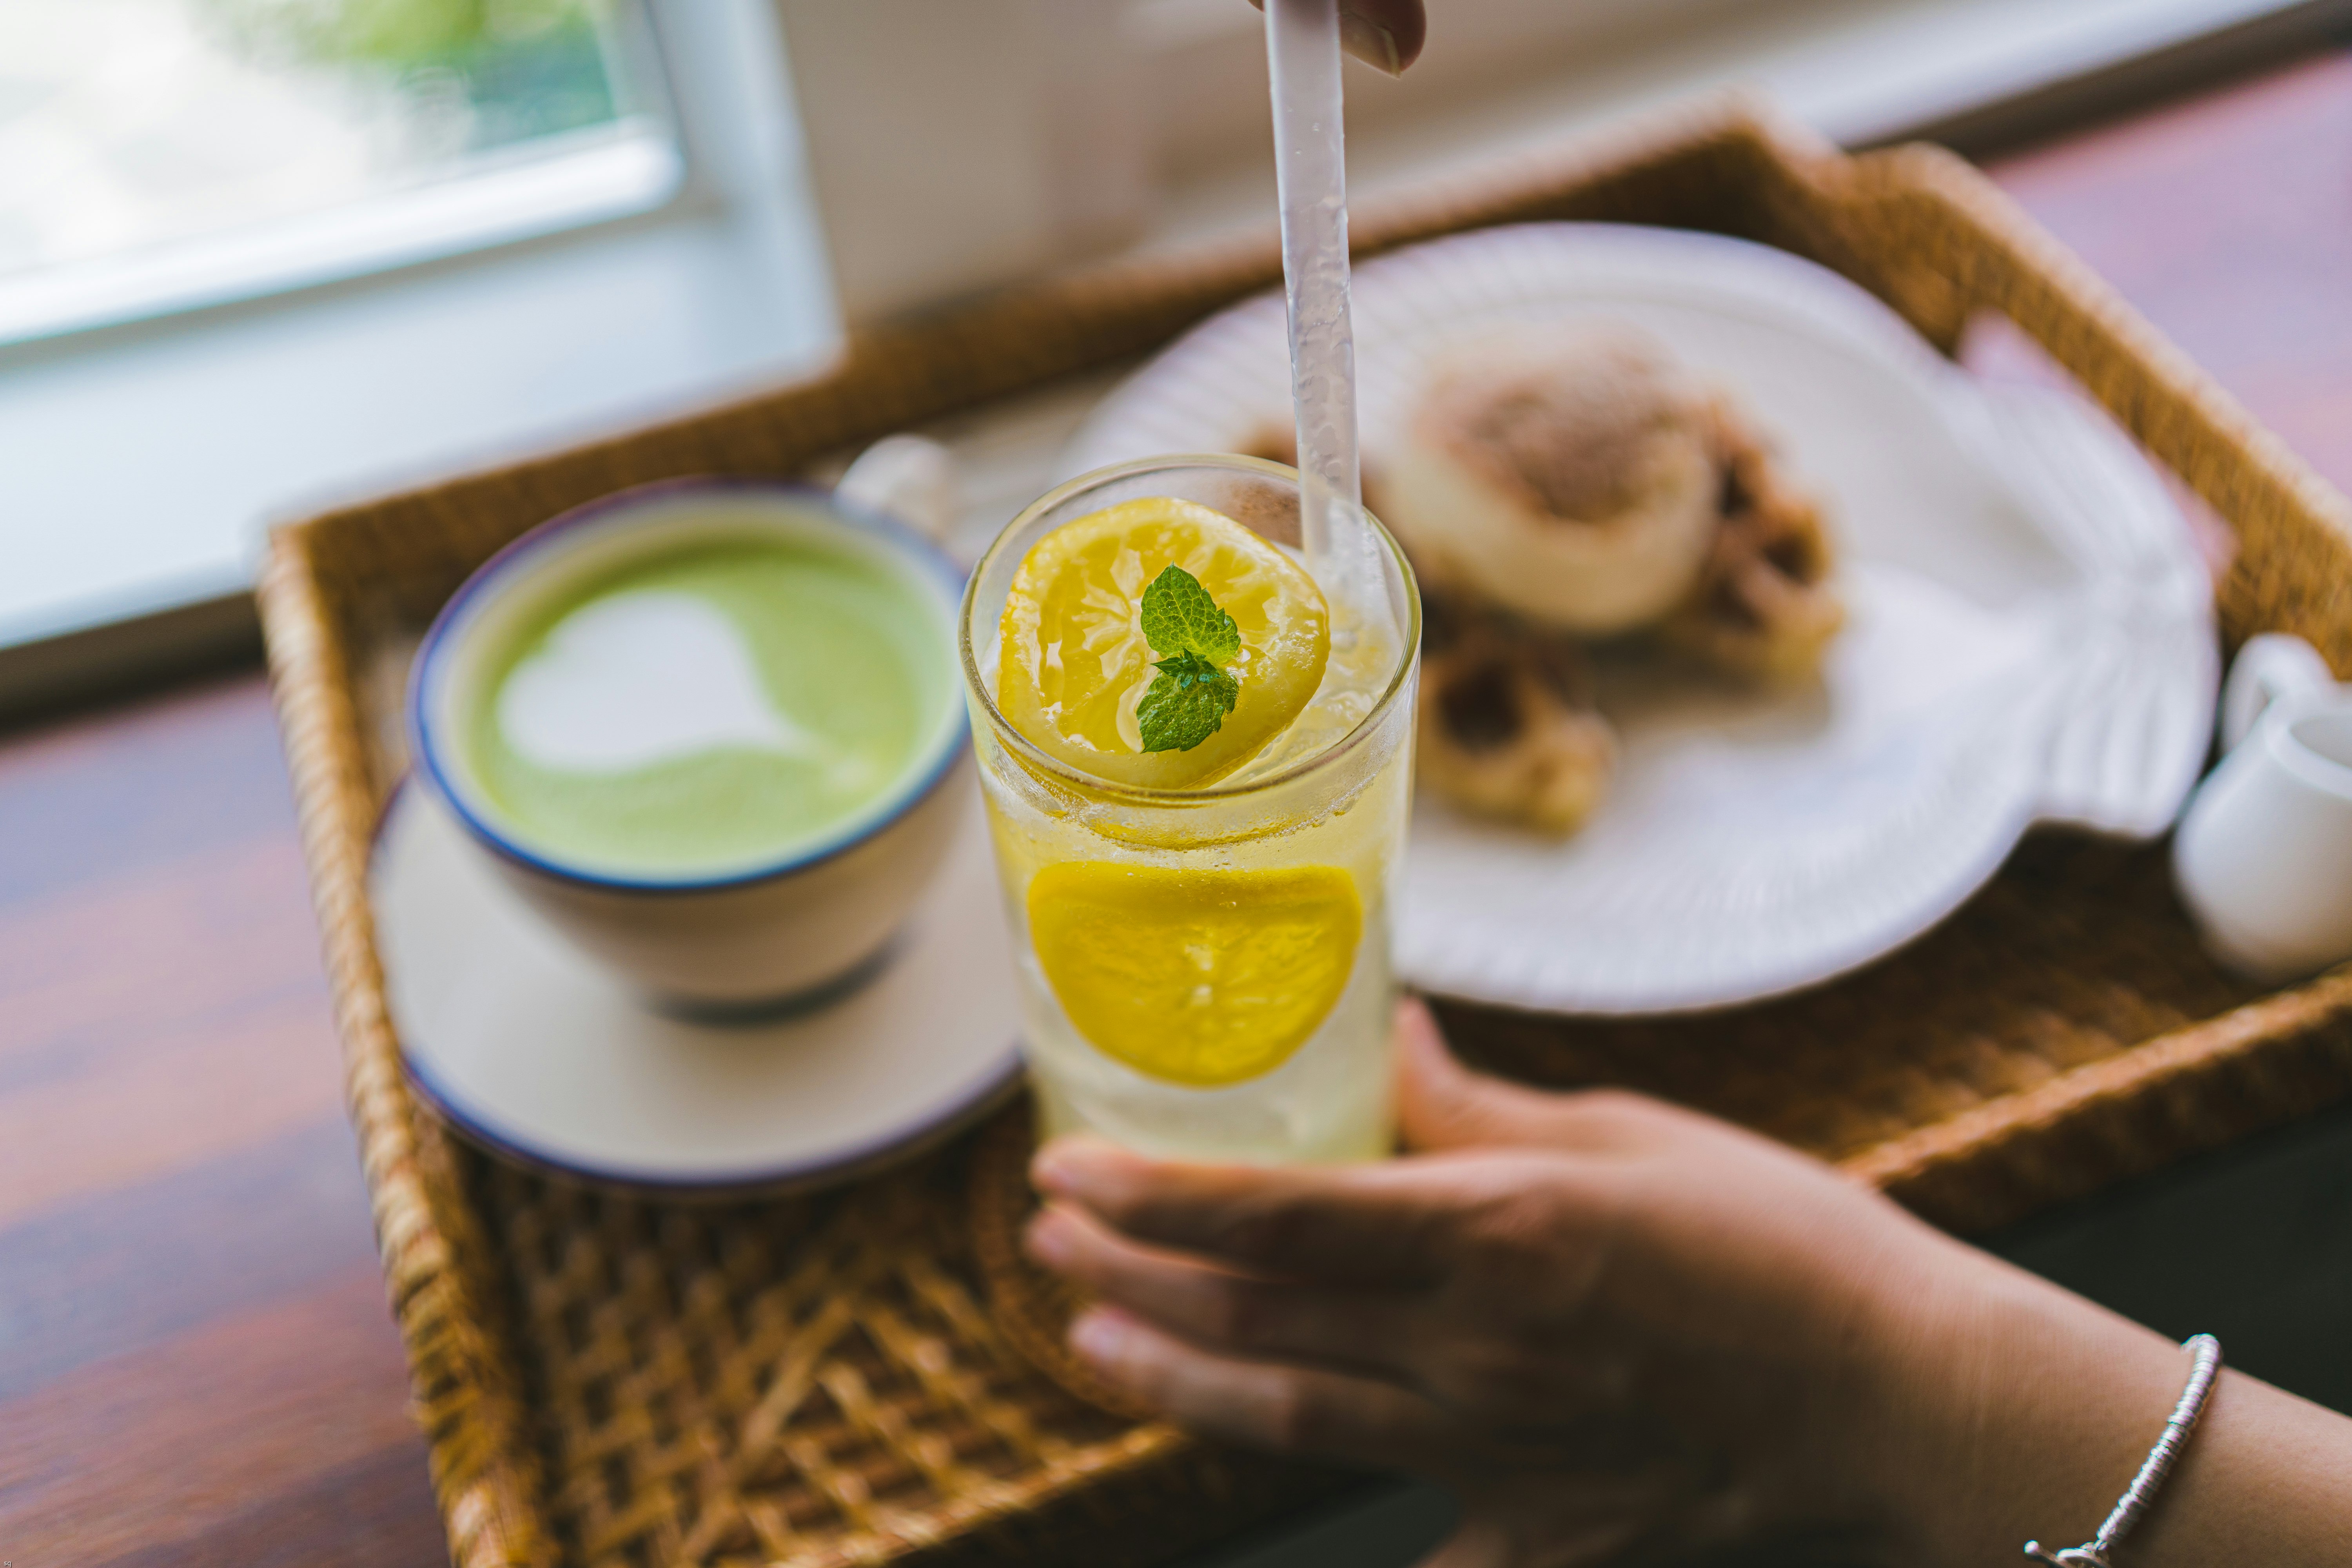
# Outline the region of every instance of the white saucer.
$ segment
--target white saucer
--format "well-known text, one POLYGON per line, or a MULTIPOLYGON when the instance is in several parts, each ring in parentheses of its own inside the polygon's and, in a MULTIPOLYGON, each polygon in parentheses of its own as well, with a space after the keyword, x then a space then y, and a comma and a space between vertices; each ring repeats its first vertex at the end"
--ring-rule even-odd
POLYGON ((499 1155, 591 1183, 698 1192, 798 1189, 840 1181, 913 1153, 970 1124, 1007 1095, 1021 1075, 1013 963, 977 791, 968 781, 969 817, 936 881, 874 978, 826 1005, 800 1015, 737 1026, 682 1021, 653 1013, 545 928, 493 874, 439 802, 412 784, 397 792, 378 835, 370 884, 392 1013, 412 1083, 462 1135, 499 1155))
MULTIPOLYGON (((1362 447, 1369 470, 1397 441, 1425 355, 1452 334, 1590 315, 1631 321, 1741 401, 1829 507, 1850 619, 1813 688, 1766 697, 1604 659, 1600 700, 1622 737, 1621 768, 1608 801, 1580 834, 1563 844, 1468 820, 1425 795, 1417 805, 1398 919, 1398 966, 1415 985, 1475 1000, 1537 1009, 1622 1015, 1695 1009, 1751 1000, 1822 981, 1908 942, 1963 902, 2036 820, 2144 837, 2166 829, 2195 778, 2208 742, 2216 672, 2209 582, 2182 520, 2138 450, 2088 405, 2045 390, 1986 386, 1938 355, 1883 303, 1839 276, 1777 249, 1687 231, 1559 223, 1486 230, 1415 247, 1364 264, 1354 279, 1362 447)), ((1226 450, 1290 416, 1284 302, 1277 292, 1224 311, 1180 340, 1104 402, 1064 458, 1070 473, 1151 454, 1226 450)))

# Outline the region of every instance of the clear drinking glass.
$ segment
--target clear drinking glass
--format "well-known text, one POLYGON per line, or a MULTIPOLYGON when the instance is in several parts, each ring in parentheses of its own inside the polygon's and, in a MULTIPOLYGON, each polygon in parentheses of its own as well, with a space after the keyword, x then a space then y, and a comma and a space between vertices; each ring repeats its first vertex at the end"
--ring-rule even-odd
POLYGON ((1295 469, 1241 456, 1183 456, 1122 464, 1072 479, 1035 502, 1006 527, 972 574, 963 605, 961 642, 974 740, 1016 954, 1030 1063, 1048 1135, 1084 1128, 1149 1153, 1197 1159, 1329 1162, 1382 1157, 1393 1143, 1389 1022, 1394 997, 1390 914, 1409 806, 1421 605, 1404 556, 1376 521, 1361 534, 1375 560, 1344 563, 1322 586, 1331 610, 1331 651, 1321 687, 1300 717, 1236 773, 1201 790, 1162 791, 1113 784, 1075 771, 1012 728, 995 704, 1001 621, 1010 584, 1034 543, 1064 522, 1133 499, 1168 496, 1208 505, 1297 556, 1298 483, 1295 469), (1234 1008, 1236 969, 1251 972, 1245 1005, 1290 1018, 1304 1042, 1253 1077, 1204 1086, 1140 1069, 1087 1031, 1105 1005, 1234 1008))

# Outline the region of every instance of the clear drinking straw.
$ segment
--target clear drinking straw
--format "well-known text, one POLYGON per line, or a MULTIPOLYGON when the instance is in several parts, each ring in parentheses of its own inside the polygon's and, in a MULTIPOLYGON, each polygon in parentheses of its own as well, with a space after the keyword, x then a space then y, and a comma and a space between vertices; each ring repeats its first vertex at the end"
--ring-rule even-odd
POLYGON ((1372 561, 1360 501, 1343 148, 1344 132, 1339 0, 1265 0, 1301 495, 1301 547, 1309 571, 1329 590, 1349 588, 1372 561))

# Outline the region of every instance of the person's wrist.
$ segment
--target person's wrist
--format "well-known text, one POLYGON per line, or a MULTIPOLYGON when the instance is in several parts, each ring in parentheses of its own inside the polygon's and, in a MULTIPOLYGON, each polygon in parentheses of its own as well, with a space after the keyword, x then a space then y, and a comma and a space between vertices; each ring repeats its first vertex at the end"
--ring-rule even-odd
POLYGON ((1930 1398, 1927 1363, 1970 1337, 1957 1313, 1929 1327, 1921 1302, 1954 1303, 1969 1296, 1947 1252, 1958 1249, 1936 1233, 1889 1209, 1883 1225, 1857 1224, 1849 1209, 1837 1237, 1842 1261, 1808 1280, 1803 1310, 1783 1322, 1780 1343, 1788 1353, 1765 1410, 1741 1438, 1760 1503, 1758 1528, 1851 1541, 1875 1558, 1925 1565, 1929 1560, 1906 1554, 1916 1475, 1937 1439, 1922 1414, 1930 1398))
POLYGON ((2160 1429, 2189 1364, 2175 1347, 2154 1333, 1985 1255, 1950 1243, 1944 1265, 1913 1285, 1910 1299, 1879 1313, 1874 1396, 1880 1407, 1865 1461, 1869 1505, 1901 1561, 1926 1568, 1964 1568, 2016 1556, 2030 1536, 2071 1545, 2090 1537, 2160 1429))
POLYGON ((1968 1357, 1985 1332, 1982 1302, 1968 1266, 1975 1255, 1954 1256, 1950 1243, 1905 1217, 1905 1233, 1890 1234, 1887 1246, 1853 1267, 1832 1372, 1822 1379, 1809 1440, 1797 1448, 1798 1459, 1811 1474, 1810 1509, 1816 1520, 1874 1542, 1885 1559, 1925 1568, 1943 1559, 1920 1553, 1916 1522, 1921 1505, 1921 1478, 1934 1475, 1945 1446, 1945 1422, 1936 1415, 1953 1398, 1941 1375, 1958 1358, 1968 1357))

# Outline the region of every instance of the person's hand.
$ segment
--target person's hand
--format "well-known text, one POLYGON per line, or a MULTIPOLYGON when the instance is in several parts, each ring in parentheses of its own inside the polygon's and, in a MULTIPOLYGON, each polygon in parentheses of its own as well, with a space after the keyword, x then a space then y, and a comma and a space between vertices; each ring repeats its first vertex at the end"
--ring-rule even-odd
MULTIPOLYGON (((1339 0, 1339 19, 1343 47, 1350 54, 1392 76, 1400 75, 1418 58, 1425 40, 1426 20, 1423 0, 1339 0)), ((1265 0, 1250 0, 1262 11, 1265 0)))
POLYGON ((1466 1520, 1446 1563, 1601 1563, 1641 1542, 1680 1548, 1802 1525, 1848 1523, 1868 1511, 1825 1464, 1841 1430, 1874 1403, 1881 1371, 1850 1348, 1879 1342, 1888 1303, 1930 1289, 1941 1252, 1891 1206, 1777 1144, 1622 1093, 1545 1096, 1470 1075, 1453 1060, 1417 1005, 1400 1017, 1402 1127, 1416 1158, 1341 1170, 1192 1167, 1151 1162, 1097 1142, 1058 1143, 1039 1155, 1034 1177, 1052 1201, 1028 1238, 1033 1255, 1098 1293, 1103 1302, 1075 1325, 1072 1344, 1101 1373, 1196 1428, 1255 1446, 1416 1471, 1444 1480, 1464 1498, 1466 1520))
POLYGON ((2070 1544, 2089 1535, 2159 1430, 2188 1365, 2171 1343, 1948 1239, 1813 1160, 1717 1121, 1625 1093, 1541 1094, 1468 1073, 1451 1058, 1423 1008, 1400 1012, 1401 1110, 1409 1158, 1342 1168, 1204 1166, 1153 1161, 1090 1139, 1048 1145, 1033 1172, 1049 1204, 1027 1238, 1032 1256, 1097 1294, 1070 1342, 1097 1373, 1194 1429, 1251 1446, 1433 1476, 1463 1499, 1464 1526, 1437 1559, 1448 1567, 1685 1561, 1721 1545, 1778 1540, 1912 1565, 2012 1561, 2028 1533, 2070 1544))

